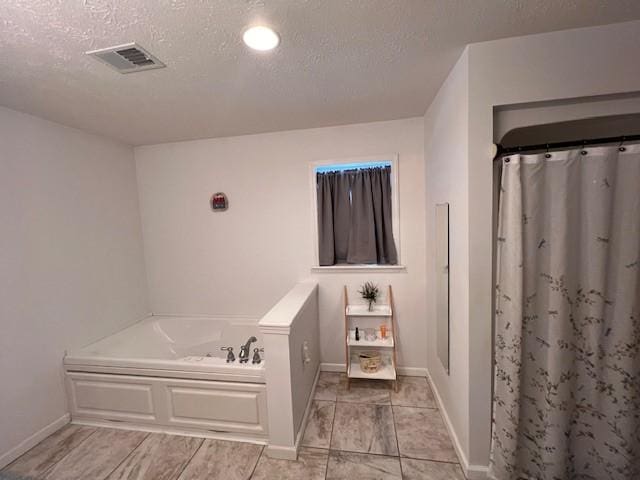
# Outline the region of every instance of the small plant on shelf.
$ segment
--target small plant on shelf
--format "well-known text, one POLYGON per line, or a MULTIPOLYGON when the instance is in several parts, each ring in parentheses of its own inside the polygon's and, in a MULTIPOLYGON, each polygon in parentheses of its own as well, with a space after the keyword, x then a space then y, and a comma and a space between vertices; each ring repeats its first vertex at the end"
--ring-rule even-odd
POLYGON ((358 292, 362 297, 364 299, 368 301, 368 310, 373 312, 373 306, 376 302, 379 296, 379 291, 378 286, 371 282, 365 282, 361 288, 358 292))

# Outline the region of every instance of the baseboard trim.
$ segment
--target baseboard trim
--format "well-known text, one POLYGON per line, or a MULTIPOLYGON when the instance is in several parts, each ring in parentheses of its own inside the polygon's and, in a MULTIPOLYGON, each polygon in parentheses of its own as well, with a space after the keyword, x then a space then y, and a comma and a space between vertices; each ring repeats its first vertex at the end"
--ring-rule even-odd
POLYGON ((462 448, 458 437, 452 424, 439 392, 427 371, 427 379, 429 383, 437 404, 442 416, 462 468, 465 476, 468 480, 487 480, 488 468, 487 466, 479 465, 470 465, 466 456, 462 448))
POLYGON ((302 439, 303 439, 315 395, 315 392, 321 370, 321 368, 319 364, 315 376, 314 381, 308 400, 302 420, 297 435, 295 443, 296 455, 301 445, 302 439))
POLYGON ((295 447, 282 446, 268 445, 264 448, 268 457, 276 459, 291 460, 296 460, 297 456, 298 448, 294 446, 295 447))
POLYGON ((488 472, 488 467, 479 465, 468 465, 465 471, 465 474, 469 480, 485 480, 489 479, 488 472))
POLYGON ((162 425, 145 424, 141 423, 104 420, 80 417, 74 417, 71 422, 73 424, 94 427, 100 427, 123 430, 136 431, 173 435, 220 440, 249 443, 260 445, 266 445, 267 441, 266 437, 247 434, 240 434, 225 432, 217 432, 195 429, 171 427, 162 425))
POLYGON ((326 372, 339 372, 341 373, 345 371, 345 364, 331 363, 321 363, 320 366, 320 370, 326 372))
MULTIPOLYGON (((428 377, 428 371, 426 368, 416 367, 398 367, 397 371, 399 375, 405 376, 428 377)), ((320 371, 331 372, 344 372, 346 369, 346 365, 339 363, 320 363, 320 371)))
POLYGON ((428 373, 427 368, 415 367, 398 367, 397 370, 398 374, 404 376, 427 377, 428 373))
POLYGON ((314 381, 300 426, 298 430, 294 446, 280 446, 267 444, 265 448, 266 453, 270 458, 290 460, 297 460, 297 457, 306 428, 308 420, 310 414, 321 369, 320 365, 319 365, 315 375, 314 381))
POLYGON ((0 456, 0 470, 15 460, 49 436, 70 422, 70 414, 67 413, 27 438, 11 449, 0 456))

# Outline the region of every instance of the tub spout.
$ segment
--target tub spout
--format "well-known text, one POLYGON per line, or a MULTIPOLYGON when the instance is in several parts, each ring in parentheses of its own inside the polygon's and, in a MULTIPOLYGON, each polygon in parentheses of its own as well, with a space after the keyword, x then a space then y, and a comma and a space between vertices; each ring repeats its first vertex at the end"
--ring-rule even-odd
POLYGON ((256 342, 257 340, 255 336, 251 336, 244 345, 241 346, 239 356, 238 356, 240 363, 247 363, 249 358, 250 349, 251 343, 256 342))

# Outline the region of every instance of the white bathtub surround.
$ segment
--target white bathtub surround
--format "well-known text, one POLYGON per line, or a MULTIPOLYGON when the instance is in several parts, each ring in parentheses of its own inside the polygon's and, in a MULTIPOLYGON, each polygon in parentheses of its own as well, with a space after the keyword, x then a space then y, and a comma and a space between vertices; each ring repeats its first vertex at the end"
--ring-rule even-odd
POLYGON ((265 352, 261 353, 264 362, 256 365, 252 364, 253 348, 262 348, 263 344, 258 334, 257 319, 246 317, 214 316, 151 316, 130 327, 85 347, 68 353, 64 360, 65 369, 74 371, 144 375, 149 376, 175 376, 182 378, 264 383, 265 352), (252 344, 249 361, 240 365, 238 358, 241 346, 252 336, 258 337, 258 341, 252 344), (232 345, 236 359, 233 363, 226 363, 227 352, 220 348, 232 345))
POLYGON ((203 436, 213 438, 268 444, 268 454, 275 457, 295 459, 303 432, 303 427, 319 370, 318 287, 315 282, 299 283, 260 320, 243 317, 210 317, 151 316, 126 329, 67 355, 64 361, 70 412, 74 423, 203 436), (240 347, 253 335, 259 340, 251 345, 249 362, 239 363, 240 347), (264 348, 263 361, 252 365, 253 348, 264 348), (234 346, 235 362, 227 363, 226 353, 221 347, 234 346))
MULTIPOLYGON (((66 382, 72 421, 76 423, 196 435, 222 439, 266 443, 268 433, 266 387, 264 383, 265 360, 259 364, 232 362, 226 363, 226 352, 220 350, 222 346, 234 346, 237 352, 250 336, 257 336, 257 320, 243 318, 152 316, 120 332, 69 354, 64 360, 66 382)), ((262 344, 258 342, 251 346, 260 349, 262 344)))
POLYGON ((304 424, 311 402, 319 370, 319 334, 318 283, 309 281, 298 284, 277 303, 259 322, 260 335, 269 356, 265 371, 267 386, 269 437, 267 454, 273 458, 295 459, 304 433, 304 424))

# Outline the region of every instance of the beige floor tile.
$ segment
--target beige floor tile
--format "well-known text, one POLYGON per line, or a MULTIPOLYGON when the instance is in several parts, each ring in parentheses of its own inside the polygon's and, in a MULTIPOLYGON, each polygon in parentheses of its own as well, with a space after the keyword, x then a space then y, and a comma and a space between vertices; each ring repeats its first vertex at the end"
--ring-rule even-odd
POLYGON ((3 472, 8 472, 26 478, 40 478, 58 462, 95 432, 95 428, 76 425, 67 425, 42 441, 8 466, 3 472))
POLYGON ((401 458, 401 462, 404 480, 465 480, 461 467, 457 464, 439 462, 435 462, 405 458, 401 458))
POLYGON ((182 473, 178 479, 183 480, 245 480, 249 479, 262 452, 262 446, 246 443, 207 439, 203 443, 182 473))
POLYGON ((342 403, 337 403, 336 407, 331 444, 332 449, 347 451, 388 455, 398 455, 398 451, 391 407, 383 405, 373 405, 342 403))
POLYGON ((261 456, 250 480, 324 480, 326 472, 329 451, 320 449, 310 448, 300 448, 297 461, 282 460, 269 458, 264 452, 261 456))
POLYGON ((338 386, 341 380, 344 376, 344 374, 335 372, 321 372, 317 383, 314 398, 316 400, 336 401, 338 386))
POLYGON ((330 451, 326 480, 402 480, 402 474, 399 459, 394 457, 347 452, 330 451))
POLYGON ((113 429, 107 428, 101 428, 96 431, 70 453, 54 466, 45 478, 49 480, 98 480, 106 478, 146 437, 149 433, 143 432, 113 429))
POLYGON ((171 480, 176 479, 204 440, 200 438, 158 434, 150 434, 108 478, 108 480, 171 480))
POLYGON ((425 377, 412 377, 402 376, 398 378, 398 392, 390 391, 392 405, 397 406, 419 407, 428 408, 436 408, 436 403, 431 390, 425 377))
POLYGON ((312 404, 302 443, 303 446, 325 448, 329 448, 330 444, 332 427, 334 418, 336 402, 314 400, 312 404))
POLYGON ((341 379, 337 392, 337 402, 373 404, 382 405, 391 405, 390 394, 392 388, 392 382, 378 380, 360 379, 351 379, 349 389, 347 389, 346 377, 341 379))
POLYGON ((458 460, 447 432, 446 428, 438 410, 432 409, 405 407, 399 407, 393 406, 393 410, 400 456, 421 459, 443 461, 457 462, 458 460))
MULTIPOLYGON (((310 480, 360 479, 396 480, 402 477, 408 480, 465 480, 443 421, 437 409, 425 407, 433 398, 426 384, 419 377, 400 377, 400 391, 394 394, 390 387, 371 381, 356 382, 355 391, 349 395, 338 388, 335 392, 339 402, 314 400, 298 461, 273 460, 262 454, 262 446, 245 443, 213 440, 102 428, 93 428, 71 425, 60 430, 2 471, 22 478, 56 480, 152 480, 173 480, 179 475, 179 480, 244 480, 255 479, 310 480), (362 403, 363 399, 373 402, 385 400, 381 393, 385 393, 394 406, 362 403), (341 403, 341 395, 348 399, 341 403), (410 407, 397 404, 418 405, 410 407)), ((338 386, 339 375, 324 379, 328 385, 338 386)))

